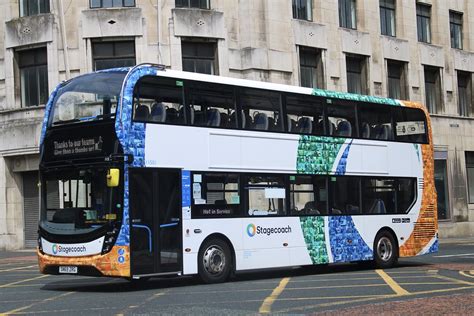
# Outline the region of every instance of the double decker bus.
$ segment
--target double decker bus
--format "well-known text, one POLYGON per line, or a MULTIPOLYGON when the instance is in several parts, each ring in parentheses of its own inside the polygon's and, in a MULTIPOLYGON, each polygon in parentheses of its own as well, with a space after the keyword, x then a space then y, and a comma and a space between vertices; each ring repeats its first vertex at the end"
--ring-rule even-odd
POLYGON ((60 84, 53 92, 47 105, 41 136, 41 210, 38 244, 39 267, 42 273, 108 276, 138 279, 166 275, 198 275, 206 282, 224 282, 232 272, 259 269, 345 262, 374 261, 379 267, 388 268, 397 263, 398 258, 436 252, 438 248, 436 197, 433 173, 433 150, 430 121, 426 108, 416 103, 377 97, 259 82, 169 70, 159 65, 143 64, 132 68, 119 68, 82 75, 60 84))

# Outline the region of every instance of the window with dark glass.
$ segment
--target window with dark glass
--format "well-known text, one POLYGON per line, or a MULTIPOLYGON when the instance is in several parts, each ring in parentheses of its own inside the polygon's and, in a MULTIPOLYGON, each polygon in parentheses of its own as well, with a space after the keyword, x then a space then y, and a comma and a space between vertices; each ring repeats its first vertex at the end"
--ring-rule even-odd
POLYGON ((130 67, 136 65, 135 52, 135 41, 93 41, 92 44, 92 50, 93 66, 95 71, 105 69, 121 67, 130 67))
POLYGON ((437 199, 438 219, 449 219, 448 187, 447 168, 447 159, 434 159, 434 172, 435 186, 437 195, 437 199))
POLYGON ((135 5, 135 0, 90 0, 90 8, 94 9, 95 8, 102 8, 121 7, 134 7, 135 5))
POLYGON ((339 0, 339 20, 340 26, 346 28, 355 29, 357 28, 356 15, 356 0, 339 0))
POLYGON ((420 109, 410 108, 394 107, 392 110, 393 112, 395 139, 397 141, 419 143, 427 143, 427 133, 426 118, 424 112, 420 109))
POLYGON ((189 100, 191 124, 198 126, 233 128, 238 128, 237 121, 242 119, 241 117, 237 118, 237 112, 235 111, 234 98, 234 90, 232 86, 228 86, 216 84, 200 82, 191 82, 189 90, 189 100))
POLYGON ((466 151, 465 154, 467 176, 468 196, 468 203, 474 203, 474 152, 470 151, 466 151))
POLYGON ((327 215, 327 177, 319 176, 295 176, 293 175, 289 177, 290 181, 290 213, 297 216, 304 215, 327 215))
POLYGON ((393 133, 391 121, 392 117, 391 112, 391 107, 377 104, 359 104, 358 109, 359 109, 358 116, 359 125, 360 137, 368 139, 393 140, 393 133))
POLYGON ((334 100, 328 100, 332 102, 327 105, 327 134, 332 136, 345 137, 357 137, 356 115, 355 106, 353 103, 345 102, 341 102, 334 100))
POLYGON ((329 207, 330 215, 359 214, 361 214, 360 203, 360 177, 337 177, 333 176, 329 178, 328 184, 329 190, 329 207))
POLYGON ((387 60, 388 85, 388 94, 389 98, 400 99, 404 100, 408 99, 406 91, 407 91, 406 77, 405 72, 406 67, 406 63, 398 61, 391 60, 387 60))
POLYGON ((286 207, 286 187, 284 177, 283 175, 277 175, 273 176, 269 175, 254 175, 246 177, 244 190, 246 195, 246 202, 245 209, 249 216, 271 216, 280 215, 282 216, 287 214, 286 207))
POLYGON ((242 88, 240 91, 240 103, 242 111, 242 122, 246 129, 266 131, 283 131, 283 122, 281 116, 281 94, 273 91, 262 90, 247 88, 242 88))
POLYGON ((296 19, 306 20, 311 21, 312 19, 312 0, 292 0, 292 4, 293 18, 296 19))
POLYGON ((323 64, 322 66, 321 50, 314 48, 299 46, 300 67, 301 87, 318 88, 324 88, 323 64))
POLYGON ((286 99, 286 105, 288 124, 288 131, 294 133, 303 134, 324 135, 324 126, 323 105, 320 99, 310 97, 301 95, 288 95, 286 99))
POLYGON ((397 213, 396 208, 396 180, 392 179, 376 178, 362 178, 362 206, 364 214, 390 214, 397 213))
POLYGON ((450 28, 451 46, 452 48, 463 49, 462 33, 463 21, 463 14, 458 12, 451 11, 449 12, 450 22, 450 28))
POLYGON ((178 8, 195 8, 206 9, 210 9, 210 0, 176 0, 175 2, 175 6, 178 8))
POLYGON ((380 0, 379 4, 380 8, 381 33, 383 35, 392 36, 396 36, 396 22, 395 15, 396 5, 395 0, 380 0))
POLYGON ((133 119, 136 121, 160 123, 167 124, 182 125, 186 123, 186 116, 191 119, 190 113, 185 111, 183 99, 183 81, 175 79, 149 76, 142 79, 137 83, 134 93, 134 106, 133 119))
POLYGON ((21 103, 23 107, 34 106, 46 104, 48 97, 48 82, 47 59, 47 53, 46 48, 39 48, 34 49, 18 51, 18 61, 20 77, 21 103))
POLYGON ((27 16, 31 16, 50 12, 50 0, 20 0, 20 16, 22 17, 27 16))
POLYGON ((182 41, 182 54, 183 70, 185 71, 208 74, 215 75, 213 74, 218 74, 218 70, 216 58, 216 43, 208 42, 194 42, 182 41))
POLYGON ((417 22, 417 27, 418 41, 420 42, 431 43, 431 6, 418 3, 416 4, 417 22))
POLYGON ((346 58, 347 85, 347 91, 351 93, 364 94, 368 94, 367 71, 367 57, 359 55, 347 55, 346 58))
POLYGON ((219 217, 240 216, 240 206, 239 175, 230 173, 203 173, 195 172, 192 176, 192 190, 193 194, 192 198, 193 208, 192 206, 193 218, 204 217, 219 217))
POLYGON ((425 91, 426 105, 430 113, 434 113, 435 114, 440 112, 442 108, 441 82, 440 73, 440 68, 428 66, 424 66, 425 91))
POLYGON ((472 77, 471 73, 467 72, 457 71, 458 95, 458 110, 460 116, 469 116, 473 114, 472 103, 473 105, 472 98, 472 77))

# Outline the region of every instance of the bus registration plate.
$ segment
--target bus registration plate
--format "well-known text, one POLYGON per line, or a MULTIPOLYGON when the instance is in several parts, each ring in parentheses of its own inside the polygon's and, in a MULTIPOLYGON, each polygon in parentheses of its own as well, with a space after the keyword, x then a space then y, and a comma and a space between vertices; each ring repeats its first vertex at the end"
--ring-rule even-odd
POLYGON ((59 266, 59 273, 70 274, 77 274, 78 272, 78 267, 76 266, 59 266))

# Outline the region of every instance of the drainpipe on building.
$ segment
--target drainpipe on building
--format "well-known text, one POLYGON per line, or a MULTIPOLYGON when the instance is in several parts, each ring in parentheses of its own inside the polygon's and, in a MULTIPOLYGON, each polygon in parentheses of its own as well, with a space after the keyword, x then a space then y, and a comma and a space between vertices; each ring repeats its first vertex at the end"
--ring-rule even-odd
POLYGON ((70 69, 69 65, 68 48, 66 34, 66 29, 65 22, 63 5, 63 1, 62 0, 58 0, 58 4, 60 20, 61 37, 63 46, 64 63, 65 65, 66 80, 70 80, 70 69))

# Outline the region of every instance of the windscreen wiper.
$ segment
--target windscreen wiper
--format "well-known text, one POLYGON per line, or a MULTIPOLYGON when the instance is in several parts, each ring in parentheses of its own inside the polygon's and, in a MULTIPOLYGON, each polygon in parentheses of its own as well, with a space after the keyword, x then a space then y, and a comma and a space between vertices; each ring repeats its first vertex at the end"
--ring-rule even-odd
POLYGON ((80 122, 80 120, 76 118, 75 119, 65 120, 57 121, 52 124, 55 125, 59 125, 71 123, 78 122, 80 122))

